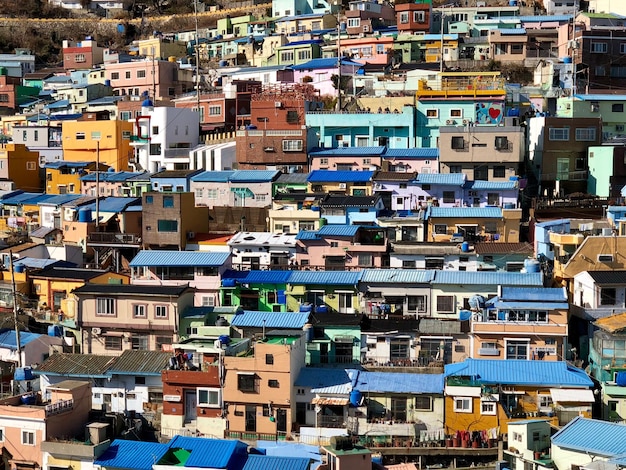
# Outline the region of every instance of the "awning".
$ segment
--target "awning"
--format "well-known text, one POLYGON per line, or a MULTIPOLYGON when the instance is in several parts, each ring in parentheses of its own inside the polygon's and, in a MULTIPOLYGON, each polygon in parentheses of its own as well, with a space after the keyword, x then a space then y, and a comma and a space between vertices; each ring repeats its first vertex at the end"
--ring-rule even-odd
POLYGON ((317 397, 312 400, 312 404, 319 405, 337 405, 339 406, 346 405, 350 402, 348 398, 333 397, 317 397))
POLYGON ((108 213, 102 214, 103 213, 99 214, 99 223, 101 224, 105 224, 109 222, 113 217, 117 215, 117 213, 108 213))
POLYGON ((550 393, 552 398, 552 401, 556 403, 595 403, 595 398, 592 390, 586 389, 550 389, 550 393))
POLYGON ((254 193, 248 188, 231 188, 231 192, 235 192, 238 196, 242 197, 246 197, 250 198, 254 197, 254 193))

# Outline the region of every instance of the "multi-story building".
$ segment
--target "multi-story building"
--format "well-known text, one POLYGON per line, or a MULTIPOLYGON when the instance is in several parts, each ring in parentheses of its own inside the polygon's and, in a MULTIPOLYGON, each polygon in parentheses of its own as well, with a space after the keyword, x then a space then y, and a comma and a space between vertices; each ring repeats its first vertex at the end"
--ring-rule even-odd
POLYGON ((415 3, 398 4, 395 8, 397 23, 399 33, 408 33, 412 34, 421 33, 426 33, 430 32, 431 20, 431 2, 417 2, 415 3))
POLYGON ((194 193, 196 205, 212 207, 218 206, 237 207, 267 207, 271 204, 272 190, 272 185, 281 173, 275 170, 238 170, 234 171, 208 171, 197 174, 191 178, 190 191, 194 193))
POLYGON ((424 217, 428 222, 428 240, 437 242, 464 241, 472 242, 479 241, 487 241, 513 243, 519 242, 519 236, 521 216, 521 209, 485 206, 487 207, 429 207, 424 217))
POLYGON ((116 95, 129 95, 139 97, 146 94, 155 100, 167 100, 193 89, 193 69, 181 69, 177 62, 147 59, 136 61, 105 64, 105 75, 116 95))
POLYGON ((372 34, 375 30, 395 24, 396 16, 394 9, 388 5, 379 3, 369 0, 356 0, 349 2, 349 9, 345 11, 346 31, 349 35, 372 34))
POLYGON ((28 149, 25 145, 13 143, 0 144, 0 178, 3 182, 0 186, 6 186, 2 189, 8 190, 18 188, 29 191, 39 191, 42 187, 42 182, 40 177, 39 164, 39 153, 28 149), (7 181, 11 182, 7 186, 7 181))
POLYGON ((90 69, 103 63, 103 54, 104 48, 98 45, 96 41, 90 38, 85 38, 84 40, 78 41, 74 41, 64 40, 62 52, 63 56, 63 67, 65 70, 90 69))
POLYGON ((13 142, 25 145, 30 150, 39 153, 39 167, 43 168, 45 164, 61 160, 63 156, 61 131, 61 127, 57 125, 17 125, 12 127, 12 138, 13 142))
POLYGON ((273 269, 285 269, 294 264, 296 249, 296 235, 292 235, 283 233, 263 232, 239 232, 232 237, 228 242, 232 256, 232 265, 235 269, 244 270, 273 269))

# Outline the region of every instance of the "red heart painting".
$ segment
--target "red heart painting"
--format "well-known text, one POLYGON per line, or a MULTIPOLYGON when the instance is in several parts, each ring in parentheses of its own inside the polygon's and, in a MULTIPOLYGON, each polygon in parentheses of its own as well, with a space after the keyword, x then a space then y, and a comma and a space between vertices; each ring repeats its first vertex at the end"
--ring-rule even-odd
POLYGON ((500 115, 501 111, 500 109, 491 107, 493 108, 489 108, 488 113, 489 111, 489 115, 493 120, 497 120, 500 115))

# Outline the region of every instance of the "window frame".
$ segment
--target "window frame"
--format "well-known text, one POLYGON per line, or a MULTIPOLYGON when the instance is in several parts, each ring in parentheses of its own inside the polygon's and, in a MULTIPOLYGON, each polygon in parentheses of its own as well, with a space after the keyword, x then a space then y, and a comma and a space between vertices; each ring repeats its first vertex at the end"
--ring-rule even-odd
POLYGON ((154 309, 154 318, 157 319, 161 320, 168 319, 169 315, 169 309, 167 304, 155 304, 154 309), (164 315, 159 313, 160 309, 164 311, 164 315))
POLYGON ((133 312, 133 318, 147 318, 147 304, 132 304, 133 312), (142 309, 142 313, 138 313, 140 309, 141 311, 142 309))
POLYGON ((486 416, 495 416, 497 413, 497 402, 495 401, 491 401, 481 400, 481 405, 480 414, 486 416), (492 409, 486 410, 484 410, 485 406, 487 406, 492 409))
POLYGON ((450 314, 454 314, 456 310, 456 301, 454 295, 436 295, 436 305, 437 313, 450 314), (441 308, 440 299, 442 301, 451 302, 451 306, 450 310, 448 310, 441 308))
POLYGON ((27 446, 36 446, 36 431, 32 430, 21 429, 21 444, 27 446), (27 439, 27 441, 25 441, 25 436, 32 436, 32 443, 31 441, 30 443, 31 439, 27 439))
POLYGON ((221 388, 215 387, 198 387, 196 391, 197 406, 204 408, 221 408, 222 398, 222 392, 221 388), (212 403, 210 399, 212 393, 217 394, 217 403, 212 403), (206 393, 206 400, 201 400, 201 393, 206 393))
POLYGON ((456 396, 453 398, 454 402, 454 412, 459 413, 473 413, 473 401, 472 397, 458 397, 456 396), (464 405, 467 404, 467 406, 464 405))
POLYGON ((570 127, 550 127, 549 130, 549 141, 561 141, 566 142, 570 140, 570 127))
POLYGON ((96 297, 96 316, 116 317, 116 299, 113 297, 96 297), (105 310, 100 308, 104 306, 108 307, 105 310), (106 302, 106 305, 101 304, 101 302, 106 302))

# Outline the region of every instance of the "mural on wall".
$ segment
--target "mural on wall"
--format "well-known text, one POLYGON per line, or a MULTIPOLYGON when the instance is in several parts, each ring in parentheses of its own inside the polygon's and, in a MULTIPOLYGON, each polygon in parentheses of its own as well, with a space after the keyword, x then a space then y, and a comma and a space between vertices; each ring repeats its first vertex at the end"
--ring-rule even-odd
POLYGON ((478 124, 499 124, 502 119, 504 112, 504 104, 501 100, 497 102, 485 102, 476 104, 475 123, 478 124))

